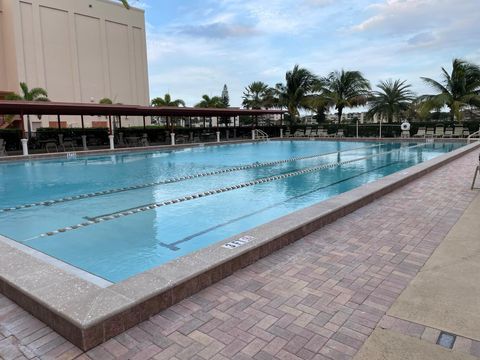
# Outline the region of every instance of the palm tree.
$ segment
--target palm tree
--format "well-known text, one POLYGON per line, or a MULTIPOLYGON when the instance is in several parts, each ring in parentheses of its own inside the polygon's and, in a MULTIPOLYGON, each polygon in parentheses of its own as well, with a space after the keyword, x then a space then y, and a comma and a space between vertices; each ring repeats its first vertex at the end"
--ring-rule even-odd
POLYGON ((185 107, 185 102, 181 99, 172 100, 171 96, 169 93, 165 94, 164 98, 158 97, 155 98, 151 100, 151 105, 155 107, 160 107, 164 106, 171 107, 185 107))
MULTIPOLYGON (((185 102, 181 99, 172 100, 171 94, 167 93, 163 98, 159 97, 157 97, 151 100, 151 105, 154 107, 164 107, 162 106, 171 107, 185 107, 185 102)), ((166 124, 167 128, 169 125, 170 119, 167 115, 166 120, 166 124)), ((172 128, 173 126, 173 122, 171 122, 172 124, 172 128)))
POLYGON ((280 106, 284 106, 287 108, 290 115, 290 121, 294 123, 297 119, 299 114, 299 109, 308 107, 307 100, 307 96, 310 95, 315 84, 318 80, 316 76, 308 70, 295 65, 294 68, 286 73, 286 84, 277 84, 276 89, 278 96, 280 106))
POLYGON ((271 94, 271 88, 266 84, 260 81, 256 81, 247 86, 243 94, 243 101, 242 103, 245 108, 250 109, 261 109, 268 106, 268 99, 271 94))
POLYGON ((400 114, 400 113, 408 111, 412 102, 415 98, 414 94, 410 89, 412 85, 398 79, 394 81, 392 80, 381 81, 377 86, 381 91, 374 91, 369 99, 369 108, 368 115, 372 117, 376 114, 382 117, 386 117, 388 122, 389 123, 393 122, 394 118, 400 114))
POLYGON ((122 4, 123 4, 126 9, 130 9, 130 6, 128 1, 126 0, 120 0, 122 4))
POLYGON ((480 107, 480 68, 477 64, 470 63, 460 59, 454 59, 452 65, 452 72, 448 73, 445 68, 442 68, 442 79, 440 83, 430 78, 422 77, 424 82, 438 92, 438 94, 430 95, 423 95, 420 99, 423 105, 425 111, 429 111, 447 106, 450 111, 450 116, 452 121, 456 120, 460 122, 462 118, 461 110, 466 107, 471 106, 480 107))
MULTIPOLYGON (((48 98, 48 94, 46 90, 40 87, 29 89, 28 85, 24 82, 20 82, 20 86, 22 94, 13 93, 9 94, 5 97, 6 100, 19 101, 41 101, 46 102, 50 101, 48 98)), ((31 130, 30 115, 27 115, 28 137, 30 140, 31 136, 31 130)))
POLYGON ((210 97, 207 95, 203 95, 202 97, 202 101, 201 101, 195 105, 195 107, 200 108, 224 108, 225 106, 224 102, 221 97, 217 96, 210 97))
POLYGON ((326 80, 326 93, 333 105, 334 104, 338 114, 338 122, 340 123, 344 107, 354 107, 366 104, 370 88, 370 82, 364 77, 362 73, 358 71, 346 71, 342 69, 341 71, 337 71, 330 73, 326 80))
POLYGON ((316 113, 318 123, 325 122, 326 118, 326 111, 332 106, 333 106, 331 98, 329 96, 328 90, 326 87, 327 83, 326 83, 325 79, 318 79, 315 83, 312 88, 312 94, 308 96, 306 101, 307 105, 307 108, 316 113))

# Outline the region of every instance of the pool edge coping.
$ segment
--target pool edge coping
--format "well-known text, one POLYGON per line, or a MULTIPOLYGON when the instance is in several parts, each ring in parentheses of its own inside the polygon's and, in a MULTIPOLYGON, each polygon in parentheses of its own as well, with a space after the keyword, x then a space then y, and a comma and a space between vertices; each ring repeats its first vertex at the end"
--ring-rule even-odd
POLYGON ((83 350, 91 349, 112 337, 145 320, 166 308, 272 253, 279 249, 360 208, 380 197, 480 147, 480 143, 473 143, 349 191, 218 242, 208 247, 137 275, 116 284, 103 288, 69 274, 61 274, 63 270, 59 269, 17 249, 6 249, 8 245, 0 242, 0 256, 30 268, 31 272, 25 274, 25 269, 0 269, 0 291, 83 350), (253 236, 254 240, 232 249, 227 249, 222 246, 245 236, 253 236), (46 277, 58 279, 57 283, 40 286, 46 277))

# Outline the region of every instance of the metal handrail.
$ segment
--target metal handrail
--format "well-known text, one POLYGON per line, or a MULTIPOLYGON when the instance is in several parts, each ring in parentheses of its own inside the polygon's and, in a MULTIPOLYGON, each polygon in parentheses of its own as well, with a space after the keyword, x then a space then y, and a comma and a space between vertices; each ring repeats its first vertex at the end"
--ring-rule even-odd
POLYGON ((258 129, 256 129, 255 132, 255 139, 262 140, 268 140, 269 138, 268 134, 262 130, 258 129))
POLYGON ((467 139, 468 144, 470 144, 473 138, 474 139, 477 141, 480 141, 480 130, 478 131, 473 133, 468 136, 467 139))

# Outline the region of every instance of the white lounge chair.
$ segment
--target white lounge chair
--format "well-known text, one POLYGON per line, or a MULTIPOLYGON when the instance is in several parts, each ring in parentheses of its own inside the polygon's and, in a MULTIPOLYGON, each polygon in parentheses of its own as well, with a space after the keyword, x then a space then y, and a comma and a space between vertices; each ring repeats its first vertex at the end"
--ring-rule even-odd
POLYGON ((434 137, 443 137, 444 133, 444 127, 442 126, 437 126, 435 129, 434 137))
POLYGON ((453 136, 453 128, 449 127, 448 126, 445 130, 443 137, 446 138, 452 138, 453 136))
POLYGON ((463 126, 455 126, 454 130, 453 137, 461 137, 463 136, 463 132, 464 130, 463 126))
POLYGON ((297 129, 293 135, 293 137, 303 137, 305 133, 303 129, 297 129))
POLYGON ((345 135, 344 136, 344 131, 343 129, 339 129, 336 134, 336 137, 344 137, 345 135))
POLYGON ((426 132, 425 137, 430 137, 430 138, 434 137, 435 133, 435 132, 434 128, 427 128, 426 132))
POLYGON ((317 133, 317 137, 329 137, 328 130, 326 129, 320 128, 322 129, 318 129, 317 133))
POLYGON ((415 137, 425 137, 426 133, 426 131, 425 127, 419 127, 416 134, 412 136, 415 137))

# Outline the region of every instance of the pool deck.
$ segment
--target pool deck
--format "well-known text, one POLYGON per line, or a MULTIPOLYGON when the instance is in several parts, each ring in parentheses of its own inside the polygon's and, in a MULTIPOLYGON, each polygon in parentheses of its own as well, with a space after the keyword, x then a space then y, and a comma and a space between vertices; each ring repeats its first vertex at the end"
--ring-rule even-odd
MULTIPOLYGON (((463 294, 457 288, 466 283, 456 280, 469 278, 468 286, 473 295, 480 287, 480 282, 465 272, 474 271, 468 257, 453 251, 449 239, 457 228, 468 229, 480 217, 479 192, 470 190, 471 181, 477 161, 478 151, 474 151, 394 191, 322 228, 195 294, 84 354, 80 350, 6 298, 0 295, 0 358, 125 359, 352 359, 370 336, 358 359, 376 359, 367 355, 368 349, 381 350, 382 344, 406 344, 412 349, 421 348, 429 354, 446 351, 451 359, 470 359, 480 355, 480 342, 469 333, 462 333, 462 320, 455 329, 455 320, 478 316, 478 307, 470 309, 472 298, 464 297, 467 307, 450 300, 440 310, 440 314, 453 305, 457 309, 448 322, 435 322, 439 315, 429 315, 422 302, 428 305, 429 293, 419 293, 415 289, 416 284, 431 283, 430 291, 437 291, 435 298, 455 299, 451 294, 463 294), (456 265, 466 265, 450 283, 458 286, 446 287, 430 278, 422 279, 430 267, 435 271, 449 255, 456 265), (452 353, 418 338, 433 338, 438 330, 446 330, 460 335, 452 353), (438 246, 438 250, 429 263, 425 265, 438 246)), ((466 252, 473 255, 478 253, 478 244, 465 240, 466 252)), ((450 241, 460 241, 465 235, 459 234, 450 241)))

